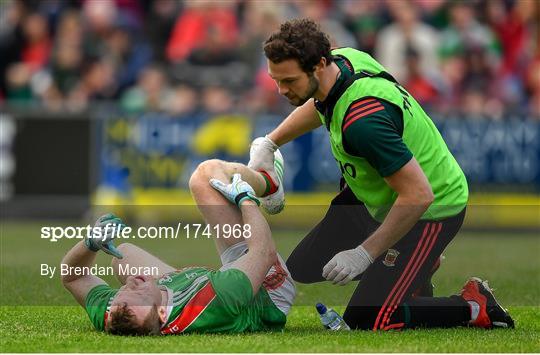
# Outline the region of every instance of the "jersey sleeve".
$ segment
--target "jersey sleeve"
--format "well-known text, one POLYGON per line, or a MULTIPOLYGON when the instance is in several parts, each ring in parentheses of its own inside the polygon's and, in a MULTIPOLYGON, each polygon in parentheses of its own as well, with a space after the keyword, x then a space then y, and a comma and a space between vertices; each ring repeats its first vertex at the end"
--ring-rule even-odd
POLYGON ((109 306, 111 301, 118 291, 117 289, 113 289, 107 285, 98 285, 90 290, 86 298, 85 307, 87 313, 92 323, 97 330, 103 331, 105 327, 105 315, 109 306))
POLYGON ((241 271, 237 269, 229 269, 225 271, 217 271, 213 273, 210 278, 211 281, 217 296, 224 307, 232 314, 237 314, 241 312, 243 308, 250 304, 253 298, 253 293, 251 283, 247 276, 241 271))
POLYGON ((345 114, 342 127, 343 146, 347 153, 354 156, 365 158, 374 169, 383 177, 390 176, 406 164, 414 156, 402 140, 403 126, 402 112, 395 106, 384 100, 376 98, 362 98, 352 103, 345 114))

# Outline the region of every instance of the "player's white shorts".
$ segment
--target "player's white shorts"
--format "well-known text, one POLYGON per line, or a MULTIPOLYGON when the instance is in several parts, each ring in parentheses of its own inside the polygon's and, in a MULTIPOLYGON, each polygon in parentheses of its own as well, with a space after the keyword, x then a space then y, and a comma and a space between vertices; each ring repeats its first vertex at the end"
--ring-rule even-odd
MULTIPOLYGON (((286 315, 288 314, 293 303, 296 293, 294 283, 284 261, 278 253, 278 261, 270 269, 267 274, 263 284, 274 304, 286 315)), ((231 268, 233 263, 248 251, 248 247, 246 242, 241 242, 228 247, 220 256, 223 266, 220 268, 220 272, 231 268)))

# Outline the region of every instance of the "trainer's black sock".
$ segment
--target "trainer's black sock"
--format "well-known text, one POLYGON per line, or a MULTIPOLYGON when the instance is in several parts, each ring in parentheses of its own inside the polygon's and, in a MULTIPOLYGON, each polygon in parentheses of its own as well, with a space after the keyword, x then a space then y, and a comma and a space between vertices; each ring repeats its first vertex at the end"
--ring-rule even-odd
POLYGON ((470 306, 464 299, 456 295, 448 297, 418 297, 408 300, 401 308, 408 308, 409 318, 409 322, 405 326, 409 328, 424 327, 452 327, 466 325, 471 318, 470 306))

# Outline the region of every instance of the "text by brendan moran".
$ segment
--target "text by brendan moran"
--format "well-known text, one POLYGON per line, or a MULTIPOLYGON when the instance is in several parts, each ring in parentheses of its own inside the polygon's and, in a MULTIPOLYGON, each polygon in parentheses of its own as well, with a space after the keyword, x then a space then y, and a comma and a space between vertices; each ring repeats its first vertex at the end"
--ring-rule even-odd
POLYGON ((136 275, 159 276, 159 268, 156 266, 132 266, 128 264, 118 264, 118 270, 111 266, 100 266, 96 264, 92 266, 72 266, 61 263, 59 267, 46 264, 40 264, 40 272, 41 276, 46 276, 50 278, 54 277, 58 268, 60 272, 60 276, 84 276, 89 275, 96 276, 121 275, 123 276, 136 275))

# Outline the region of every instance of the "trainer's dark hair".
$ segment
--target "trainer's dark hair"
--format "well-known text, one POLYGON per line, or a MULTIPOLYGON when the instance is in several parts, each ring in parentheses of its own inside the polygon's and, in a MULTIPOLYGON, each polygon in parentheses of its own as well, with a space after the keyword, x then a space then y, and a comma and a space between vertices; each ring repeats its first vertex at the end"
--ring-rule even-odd
POLYGON ((156 307, 154 306, 148 316, 146 317, 141 325, 137 323, 132 310, 127 307, 129 306, 125 303, 110 314, 110 321, 106 323, 105 331, 115 335, 159 335, 161 326, 159 315, 156 307))
POLYGON ((296 59, 304 72, 309 73, 313 72, 315 65, 319 63, 322 57, 326 58, 328 66, 332 61, 330 41, 327 35, 320 30, 320 26, 310 19, 295 19, 281 24, 279 31, 272 34, 265 42, 263 48, 266 57, 271 61, 275 63, 279 63, 291 59, 296 59))

